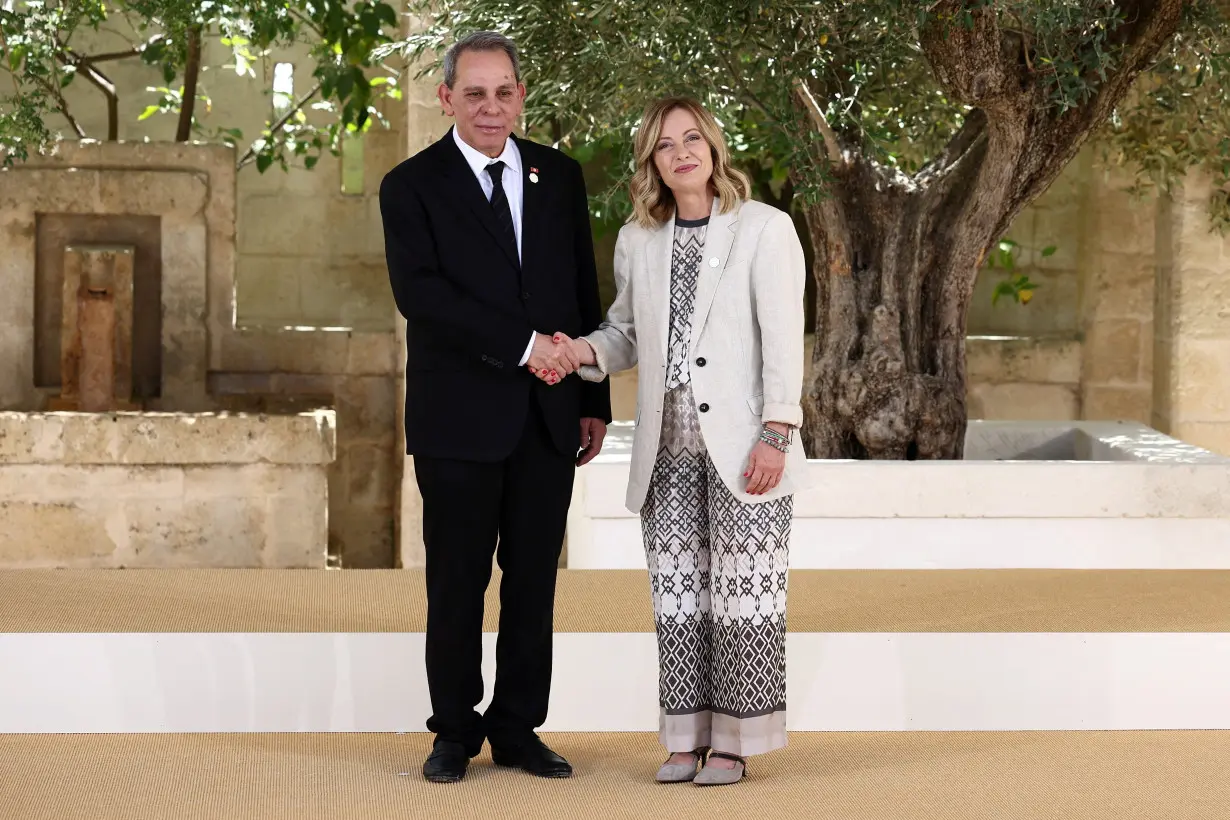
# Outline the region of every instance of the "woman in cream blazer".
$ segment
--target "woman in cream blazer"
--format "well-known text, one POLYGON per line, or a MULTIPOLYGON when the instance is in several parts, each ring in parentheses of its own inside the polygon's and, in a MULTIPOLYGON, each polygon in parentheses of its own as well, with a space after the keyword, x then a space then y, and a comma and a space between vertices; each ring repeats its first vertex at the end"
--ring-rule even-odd
POLYGON ((693 100, 674 97, 649 106, 636 140, 637 167, 631 188, 635 217, 619 234, 615 254, 616 297, 605 324, 578 341, 556 335, 557 342, 570 345, 582 379, 599 381, 616 372, 638 366, 638 410, 626 504, 641 516, 653 594, 660 663, 660 738, 672 755, 658 772, 659 781, 714 785, 740 782, 749 756, 785 746, 785 606, 792 495, 803 486, 808 464, 795 431, 802 422, 804 256, 790 216, 751 199, 748 178, 732 167, 721 130, 712 116, 693 100))

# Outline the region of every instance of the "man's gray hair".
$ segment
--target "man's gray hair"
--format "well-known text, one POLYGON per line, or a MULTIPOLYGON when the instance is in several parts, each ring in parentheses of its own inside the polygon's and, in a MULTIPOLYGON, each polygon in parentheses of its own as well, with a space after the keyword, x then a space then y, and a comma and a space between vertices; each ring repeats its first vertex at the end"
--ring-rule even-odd
POLYGON ((452 89, 456 79, 457 64, 461 55, 468 51, 502 51, 507 54, 511 62, 517 84, 521 83, 522 78, 518 52, 516 46, 511 39, 497 32, 481 31, 469 35, 451 46, 447 51, 444 58, 444 81, 447 87, 452 89))

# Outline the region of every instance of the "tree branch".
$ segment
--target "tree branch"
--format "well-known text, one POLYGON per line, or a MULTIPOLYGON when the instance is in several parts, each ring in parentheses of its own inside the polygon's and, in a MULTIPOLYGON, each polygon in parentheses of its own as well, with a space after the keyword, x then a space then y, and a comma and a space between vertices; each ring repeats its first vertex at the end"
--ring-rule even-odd
POLYGON ((837 136, 829 124, 818 104, 805 82, 801 79, 796 79, 794 83, 795 93, 808 115, 813 125, 822 135, 830 161, 836 164, 841 164, 844 160, 844 155, 837 136))
POLYGON ((1021 163, 1013 183, 1014 198, 999 227, 1000 235, 1025 206, 1049 187, 1098 127, 1108 119, 1114 109, 1128 93, 1137 77, 1150 66, 1178 29, 1188 0, 1125 0, 1118 4, 1126 22, 1112 33, 1109 45, 1123 49, 1116 65, 1089 100, 1077 107, 1060 113, 1037 117, 1030 142, 1031 148, 1021 163))
POLYGON ((319 38, 324 39, 324 32, 317 24, 297 9, 292 7, 290 10, 291 14, 300 20, 300 22, 310 28, 319 38))
POLYGON ((201 26, 194 26, 188 31, 187 56, 184 71, 184 88, 181 100, 181 108, 175 138, 177 142, 187 142, 191 135, 201 63, 201 26))
POLYGON ((148 48, 165 39, 165 35, 157 34, 144 44, 126 50, 106 53, 95 55, 86 55, 79 58, 84 61, 92 64, 129 58, 135 56, 139 56, 148 48))
POLYGON ((1016 117, 1029 99, 1028 87, 1022 77, 1023 62, 1018 60, 1023 47, 1019 33, 1001 30, 996 9, 989 5, 966 10, 966 0, 941 0, 932 5, 932 17, 920 32, 919 43, 936 79, 949 96, 968 105, 983 109, 993 117, 1001 112, 1016 117), (969 27, 958 21, 968 13, 974 24, 969 27))
MULTIPOLYGON (((271 136, 282 129, 298 111, 302 109, 321 89, 322 85, 318 82, 315 87, 300 97, 282 117, 268 129, 271 136)), ((257 154, 254 143, 238 162, 236 168, 240 169, 253 160, 257 154)))
POLYGON ((922 168, 915 176, 915 181, 922 185, 926 185, 946 172, 964 156, 973 147, 986 136, 987 118, 982 109, 973 109, 966 116, 961 127, 936 158, 922 168))
POLYGON ((57 41, 62 50, 57 56, 62 63, 75 67, 90 82, 100 89, 107 99, 108 115, 108 141, 118 141, 118 98, 114 83, 103 74, 65 45, 57 41))
POLYGON ((747 73, 738 71, 730 57, 729 50, 719 49, 719 55, 732 79, 737 85, 737 92, 750 104, 772 121, 776 119, 770 112, 768 108, 750 88, 745 80, 747 73))
POLYGON ((79 139, 87 139, 87 134, 83 128, 75 118, 69 111, 68 104, 57 82, 44 78, 40 78, 40 84, 56 99, 57 103, 58 109, 68 122, 73 129, 79 139))

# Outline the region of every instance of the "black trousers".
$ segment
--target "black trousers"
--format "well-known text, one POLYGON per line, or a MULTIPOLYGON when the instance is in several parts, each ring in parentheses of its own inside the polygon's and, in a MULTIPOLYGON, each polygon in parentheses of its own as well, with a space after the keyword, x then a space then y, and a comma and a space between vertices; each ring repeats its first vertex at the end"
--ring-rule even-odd
POLYGON ((473 757, 488 737, 496 745, 516 745, 529 739, 546 720, 551 680, 553 617, 557 569, 562 548, 575 471, 575 456, 563 455, 553 445, 537 408, 532 406, 518 448, 503 462, 487 463, 415 457, 416 478, 422 495, 428 604, 426 666, 433 713, 426 727, 440 739, 462 743, 473 757), (484 690, 481 668, 484 595, 491 577, 493 552, 502 572, 496 678, 492 701, 484 716, 476 711, 484 690))

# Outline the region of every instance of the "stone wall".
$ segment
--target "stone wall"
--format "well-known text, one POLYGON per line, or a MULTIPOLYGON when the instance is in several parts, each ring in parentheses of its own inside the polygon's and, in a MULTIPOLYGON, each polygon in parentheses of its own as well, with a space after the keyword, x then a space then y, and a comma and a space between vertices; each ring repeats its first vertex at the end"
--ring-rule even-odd
POLYGON ((1087 240, 1083 217, 1091 207, 1092 156, 1086 151, 1072 162, 1047 191, 1019 215, 1004 236, 1020 245, 1016 261, 1018 273, 1027 273, 1039 286, 1029 304, 1019 304, 1004 298, 993 304, 993 289, 1008 276, 1004 271, 987 267, 980 273, 967 318, 968 333, 975 336, 1076 338, 1080 331, 1080 286, 1084 252, 1087 240), (1052 246, 1055 252, 1048 256, 1042 253, 1052 246))
POLYGON ((1080 312, 1084 342, 1081 388, 1082 419, 1122 419, 1151 423, 1153 410, 1153 304, 1157 259, 1155 253, 1155 226, 1158 199, 1137 197, 1125 192, 1132 179, 1125 170, 1094 163, 1089 183, 1089 204, 1080 223, 1083 233, 1080 312))
POLYGON ((1155 377, 1153 381, 1154 425, 1171 435, 1218 452, 1230 454, 1230 239, 1211 233, 1206 208, 1213 186, 1207 177, 1195 176, 1163 203, 1157 225, 1158 276, 1154 311, 1156 326, 1154 345, 1155 377))
POLYGON ((0 567, 325 567, 327 552, 327 468, 334 456, 335 418, 330 410, 289 415, 263 416, 223 414, 101 414, 0 412, 0 567))
MULTIPOLYGON (((221 148, 231 178, 216 182, 233 193, 230 247, 209 254, 221 253, 227 274, 211 277, 209 383, 221 406, 239 408, 264 407, 276 393, 288 390, 337 404, 339 421, 337 462, 330 468, 330 550, 336 562, 349 567, 380 567, 394 564, 394 522, 401 468, 395 412, 398 378, 394 350, 395 315, 384 260, 378 192, 383 175, 406 156, 406 102, 385 101, 383 112, 391 128, 375 124, 362 138, 361 188, 343 193, 341 159, 326 154, 312 170, 294 166, 286 173, 276 166, 261 174, 252 163, 235 172, 236 155, 221 148)), ((285 49, 254 65, 258 79, 241 77, 225 67, 230 51, 215 39, 205 42, 204 62, 214 67, 201 76, 201 90, 211 97, 211 105, 199 104, 195 113, 205 129, 238 128, 244 133, 241 154, 271 115, 273 68, 279 61, 293 64, 296 94, 311 88, 313 65, 305 48, 285 49)), ((163 85, 159 71, 132 60, 107 63, 108 75, 120 90, 120 140, 171 140, 176 117, 160 114, 139 122, 139 115, 156 97, 143 89, 163 85)), ((92 137, 106 134, 106 111, 101 94, 80 81, 66 89, 71 110, 92 137)), ((103 31, 75 43, 82 52, 117 50, 124 42, 103 31)), ((418 99, 408 78, 409 98, 418 99)))
MULTIPOLYGON (((237 319, 241 326, 271 327, 296 326, 345 328, 392 332, 393 324, 391 300, 384 268, 377 195, 381 176, 403 158, 405 110, 402 104, 390 101, 384 111, 391 129, 375 124, 363 138, 363 185, 360 193, 342 194, 342 163, 328 154, 310 171, 298 166, 285 173, 277 165, 261 175, 253 163, 240 170, 235 181, 238 236, 236 265, 237 319)), ((199 103, 195 114, 207 133, 219 128, 239 128, 245 136, 240 148, 245 151, 272 113, 272 80, 276 62, 293 64, 296 95, 312 86, 314 65, 306 48, 284 49, 253 65, 257 78, 242 77, 224 66, 232 61, 230 49, 209 37, 203 47, 203 63, 212 67, 201 76, 200 90, 210 97, 211 104, 199 103)), ((172 140, 176 125, 176 115, 155 115, 143 121, 138 117, 159 95, 146 90, 164 85, 160 70, 133 59, 106 63, 105 70, 119 90, 119 139, 130 142, 172 140)), ((64 90, 71 110, 91 138, 100 139, 106 136, 106 109, 103 96, 90 84, 78 81, 64 90)), ((114 51, 126 47, 128 43, 109 33, 84 32, 73 44, 82 53, 114 51)), ((67 123, 52 123, 70 135, 67 123)))
POLYGON ((337 456, 328 473, 330 554, 336 564, 346 567, 389 567, 394 563, 394 518, 398 495, 397 381, 391 374, 396 365, 397 346, 392 333, 378 333, 240 329, 226 335, 221 355, 222 367, 210 374, 210 390, 221 407, 257 410, 276 405, 286 396, 326 402, 337 410, 337 456))
POLYGON ((0 370, 0 409, 40 410, 56 391, 33 386, 33 287, 36 255, 34 225, 39 213, 153 214, 162 221, 162 396, 146 408, 167 410, 260 409, 284 395, 310 397, 339 409, 338 458, 330 467, 330 553, 346 566, 390 566, 393 562, 397 453, 395 340, 392 331, 372 332, 236 327, 235 153, 226 147, 167 143, 64 143, 57 158, 41 158, 0 174, 0 233, 7 251, 0 260, 0 279, 14 298, 0 302, 4 368, 0 370))

